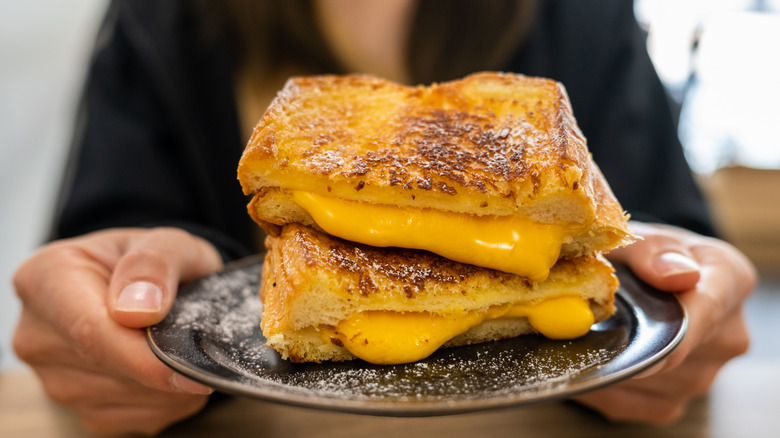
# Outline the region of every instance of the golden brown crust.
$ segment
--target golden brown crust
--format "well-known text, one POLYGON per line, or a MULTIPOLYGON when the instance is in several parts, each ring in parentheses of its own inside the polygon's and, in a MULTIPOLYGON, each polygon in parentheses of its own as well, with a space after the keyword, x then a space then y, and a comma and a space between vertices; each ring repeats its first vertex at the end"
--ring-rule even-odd
POLYGON ((551 168, 584 163, 587 157, 581 153, 583 138, 569 116, 568 101, 560 85, 552 81, 514 75, 480 74, 462 80, 433 86, 412 88, 368 76, 329 76, 292 78, 274 101, 251 139, 245 159, 255 161, 285 157, 280 166, 293 166, 306 173, 368 181, 375 184, 437 191, 453 196, 459 187, 485 192, 489 187, 501 190, 502 183, 531 179, 534 173, 547 173, 551 168), (475 82, 502 82, 501 86, 534 90, 534 94, 521 101, 512 96, 475 96, 469 86, 475 82), (306 145, 304 150, 287 151, 288 143, 306 145), (497 117, 496 111, 513 117, 504 119, 497 117), (383 120, 365 120, 379 115, 383 120), (379 110, 388 114, 382 118, 379 110))
MULTIPOLYGON (((594 180, 601 175, 594 172, 584 139, 576 124, 563 86, 551 80, 501 73, 478 73, 460 80, 424 87, 409 87, 364 75, 303 77, 291 78, 262 118, 249 142, 239 165, 238 177, 246 194, 253 193, 265 187, 306 190, 347 199, 403 206, 425 207, 476 214, 527 214, 530 206, 537 206, 536 215, 550 222, 564 220, 580 223, 592 221, 597 209, 594 180), (555 217, 567 209, 568 218, 555 217)), ((625 221, 621 218, 614 226, 621 228, 625 221)))

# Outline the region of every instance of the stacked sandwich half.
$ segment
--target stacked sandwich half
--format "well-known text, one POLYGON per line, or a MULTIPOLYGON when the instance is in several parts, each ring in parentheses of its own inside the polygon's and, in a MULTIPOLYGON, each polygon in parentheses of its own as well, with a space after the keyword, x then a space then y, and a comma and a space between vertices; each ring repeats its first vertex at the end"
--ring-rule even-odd
POLYGON ((613 313, 617 278, 602 254, 631 240, 626 216, 588 153, 586 143, 576 124, 564 87, 554 81, 511 74, 480 73, 455 81, 424 87, 408 87, 370 76, 328 76, 291 78, 261 119, 241 159, 237 173, 245 193, 254 195, 248 207, 250 215, 269 234, 260 293, 263 304, 261 327, 270 347, 295 362, 360 359, 389 365, 423 359, 441 347, 482 342, 534 333, 557 339, 576 338, 613 313))

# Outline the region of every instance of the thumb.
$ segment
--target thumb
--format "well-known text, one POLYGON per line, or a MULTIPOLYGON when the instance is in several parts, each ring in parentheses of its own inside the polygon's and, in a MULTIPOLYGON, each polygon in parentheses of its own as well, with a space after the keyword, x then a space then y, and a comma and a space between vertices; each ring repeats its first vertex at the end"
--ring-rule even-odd
POLYGON ((110 315, 117 322, 127 327, 138 328, 149 326, 160 322, 169 311, 176 295, 179 283, 197 278, 220 269, 222 265, 221 258, 215 248, 205 240, 175 228, 155 228, 141 233, 129 241, 124 253, 115 266, 110 281, 107 306, 110 315))
POLYGON ((625 264, 641 279, 657 289, 673 292, 680 292, 694 288, 700 279, 700 266, 684 241, 687 237, 684 233, 669 227, 632 222, 632 229, 641 239, 625 247, 617 249, 609 253, 609 257, 612 261, 625 264))

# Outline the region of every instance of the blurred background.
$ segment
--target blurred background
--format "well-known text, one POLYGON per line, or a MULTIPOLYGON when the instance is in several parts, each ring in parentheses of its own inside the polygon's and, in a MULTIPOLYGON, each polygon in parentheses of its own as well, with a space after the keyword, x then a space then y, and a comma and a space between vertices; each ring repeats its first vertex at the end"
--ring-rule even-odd
MULTIPOLYGON (((762 284, 748 303, 748 317, 755 339, 751 357, 780 356, 780 340, 773 335, 779 332, 780 286, 780 136, 775 132, 780 124, 780 0, 636 0, 637 19, 648 34, 648 47, 658 72, 669 91, 670 100, 680 118, 680 134, 689 161, 712 206, 718 226, 725 237, 749 255, 762 271, 762 284)), ((10 350, 10 338, 20 309, 10 281, 15 268, 40 244, 46 233, 65 158, 86 63, 107 0, 0 0, 0 179, 0 292, 0 371, 23 367, 10 350)))
POLYGON ((648 31, 648 48, 657 72, 666 86, 679 117, 679 133, 688 160, 708 198, 719 230, 725 238, 739 247, 763 270, 771 273, 780 269, 780 137, 775 132, 780 122, 780 0, 637 0, 634 5, 638 21, 648 31))
POLYGON ((54 199, 57 193, 71 134, 78 97, 95 35, 107 4, 107 0, 32 0, 28 1, 0 0, 0 181, 0 330, 0 370, 22 366, 11 351, 10 341, 19 311, 19 305, 11 285, 11 278, 16 268, 41 242, 47 232, 54 199))

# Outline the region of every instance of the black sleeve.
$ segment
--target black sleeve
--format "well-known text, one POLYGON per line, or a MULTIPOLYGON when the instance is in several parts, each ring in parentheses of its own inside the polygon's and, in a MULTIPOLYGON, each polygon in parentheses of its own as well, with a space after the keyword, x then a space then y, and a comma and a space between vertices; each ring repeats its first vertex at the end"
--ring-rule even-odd
POLYGON ((526 74, 551 77, 562 82, 567 89, 576 119, 588 142, 589 148, 622 205, 635 219, 669 223, 709 235, 713 233, 709 212, 685 160, 668 99, 647 54, 645 38, 634 17, 633 2, 621 0, 605 0, 586 2, 561 0, 542 2, 538 25, 515 64, 526 74))
POLYGON ((109 8, 91 63, 80 110, 74 143, 51 238, 69 237, 104 228, 134 226, 177 226, 212 241, 226 260, 252 253, 254 241, 241 190, 236 180, 236 169, 241 149, 237 118, 233 102, 229 64, 217 48, 186 45, 183 41, 198 41, 185 35, 192 30, 185 15, 172 6, 144 8, 143 2, 114 1, 109 8))

